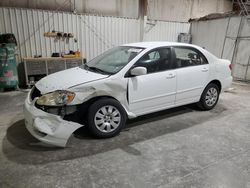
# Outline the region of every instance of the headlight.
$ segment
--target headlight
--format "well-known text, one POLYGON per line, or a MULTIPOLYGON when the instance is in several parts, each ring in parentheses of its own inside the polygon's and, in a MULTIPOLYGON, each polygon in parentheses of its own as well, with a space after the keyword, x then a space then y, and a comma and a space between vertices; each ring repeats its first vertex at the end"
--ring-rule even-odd
POLYGON ((65 105, 69 103, 74 100, 75 94, 75 93, 69 91, 59 90, 54 92, 46 94, 38 98, 38 100, 36 101, 38 105, 53 106, 61 106, 65 105))

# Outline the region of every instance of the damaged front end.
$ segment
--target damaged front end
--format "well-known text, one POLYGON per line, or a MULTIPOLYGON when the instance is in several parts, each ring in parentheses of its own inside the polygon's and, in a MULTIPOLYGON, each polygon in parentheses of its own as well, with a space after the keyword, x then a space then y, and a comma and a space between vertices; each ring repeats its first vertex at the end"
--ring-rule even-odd
POLYGON ((50 106, 38 105, 36 102, 35 105, 38 109, 40 109, 45 112, 59 116, 64 119, 64 118, 73 114, 76 113, 77 109, 77 105, 67 106, 66 105, 62 106, 58 106, 52 107, 50 106))
POLYGON ((26 126, 30 133, 39 140, 46 143, 62 147, 65 147, 69 138, 74 131, 83 126, 84 125, 79 123, 82 121, 79 114, 76 114, 81 111, 79 110, 81 107, 78 105, 70 105, 62 104, 63 100, 57 102, 61 105, 51 105, 54 103, 50 95, 48 98, 48 100, 43 98, 46 95, 41 95, 40 91, 35 87, 31 91, 26 100, 24 105, 25 121, 26 126))

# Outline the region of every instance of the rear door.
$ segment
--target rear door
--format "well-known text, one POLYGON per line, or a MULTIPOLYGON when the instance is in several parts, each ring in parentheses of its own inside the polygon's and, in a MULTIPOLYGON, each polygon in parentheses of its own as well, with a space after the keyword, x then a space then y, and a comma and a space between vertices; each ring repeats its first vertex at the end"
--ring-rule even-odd
POLYGON ((186 104, 199 101, 200 97, 207 82, 209 74, 209 65, 207 60, 205 57, 201 52, 194 48, 190 47, 181 47, 177 46, 179 47, 173 47, 173 51, 174 61, 173 63, 176 68, 177 82, 176 105, 179 105, 186 104))

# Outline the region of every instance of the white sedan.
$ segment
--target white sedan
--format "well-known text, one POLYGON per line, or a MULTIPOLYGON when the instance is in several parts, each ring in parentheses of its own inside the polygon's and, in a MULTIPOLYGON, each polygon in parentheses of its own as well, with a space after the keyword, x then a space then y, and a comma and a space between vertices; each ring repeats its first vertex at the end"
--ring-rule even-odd
POLYGON ((117 135, 125 125, 127 118, 133 118, 150 113, 174 107, 193 103, 197 103, 200 108, 204 110, 210 110, 215 106, 219 98, 219 94, 231 85, 232 80, 231 73, 231 66, 230 61, 217 58, 206 50, 198 46, 188 44, 167 42, 142 42, 138 43, 127 44, 111 49, 80 67, 70 69, 52 74, 38 81, 29 93, 24 105, 25 123, 27 128, 31 134, 39 140, 46 143, 62 147, 66 146, 68 140, 72 133, 81 127, 86 125, 94 136, 104 138, 111 137, 117 135))

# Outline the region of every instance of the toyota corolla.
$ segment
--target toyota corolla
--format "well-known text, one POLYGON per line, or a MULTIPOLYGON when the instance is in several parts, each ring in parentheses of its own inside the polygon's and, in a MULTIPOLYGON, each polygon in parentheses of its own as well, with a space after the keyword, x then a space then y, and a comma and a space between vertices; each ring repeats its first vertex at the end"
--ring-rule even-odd
POLYGON ((24 110, 26 126, 30 133, 39 140, 46 143, 62 147, 66 146, 68 140, 72 133, 83 126, 87 126, 90 132, 95 136, 101 138, 113 137, 119 133, 125 125, 126 120, 150 113, 178 106, 195 103, 203 110, 210 110, 216 105, 219 98, 219 94, 230 86, 232 81, 230 61, 217 58, 206 50, 198 46, 188 44, 167 42, 142 42, 140 43, 126 44, 111 49, 80 67, 70 69, 52 74, 38 81, 29 93, 25 101, 24 110))

